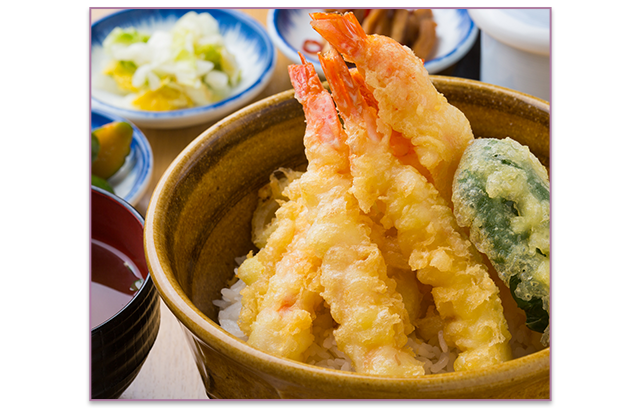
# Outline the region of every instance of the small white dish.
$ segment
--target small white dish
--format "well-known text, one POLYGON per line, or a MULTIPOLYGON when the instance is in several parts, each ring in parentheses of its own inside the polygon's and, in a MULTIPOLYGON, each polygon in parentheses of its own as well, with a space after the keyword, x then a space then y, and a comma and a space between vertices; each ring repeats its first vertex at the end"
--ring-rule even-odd
MULTIPOLYGON (((466 9, 447 9, 433 8, 434 21, 438 24, 436 31, 438 42, 432 59, 425 62, 425 67, 430 74, 436 74, 456 63, 471 49, 478 35, 478 28, 471 19, 466 9)), ((315 54, 305 54, 304 43, 310 41, 322 45, 325 41, 310 25, 310 13, 323 11, 323 9, 273 9, 268 12, 267 23, 267 28, 269 35, 279 50, 293 62, 300 63, 298 51, 303 52, 308 61, 313 63, 317 73, 324 77, 320 64, 315 54)))
POLYGON ((109 184, 113 187, 115 194, 123 199, 133 206, 137 204, 149 185, 153 168, 153 155, 149 142, 141 131, 132 123, 121 117, 101 111, 96 110, 92 110, 91 115, 91 129, 92 131, 108 123, 115 121, 125 121, 130 123, 133 128, 133 136, 131 144, 131 151, 127 157, 124 164, 113 176, 108 179, 109 184))
POLYGON ((154 112, 137 110, 127 103, 122 96, 99 89, 92 84, 91 108, 122 116, 140 127, 159 128, 179 128, 191 126, 221 118, 247 104, 263 90, 273 75, 277 57, 275 48, 262 25, 246 14, 238 11, 226 9, 129 9, 117 12, 93 23, 91 29, 91 81, 98 80, 108 59, 102 48, 102 44, 107 35, 116 27, 132 27, 150 32, 157 29, 169 30, 180 17, 191 11, 211 14, 218 22, 225 44, 237 59, 242 73, 242 78, 239 84, 232 89, 230 95, 224 100, 208 105, 172 111, 154 112))
POLYGON ((529 94, 545 100, 549 101, 551 96, 551 72, 550 59, 551 37, 551 8, 514 8, 512 9, 470 9, 469 14, 482 31, 481 42, 480 80, 484 82, 505 87, 529 94))

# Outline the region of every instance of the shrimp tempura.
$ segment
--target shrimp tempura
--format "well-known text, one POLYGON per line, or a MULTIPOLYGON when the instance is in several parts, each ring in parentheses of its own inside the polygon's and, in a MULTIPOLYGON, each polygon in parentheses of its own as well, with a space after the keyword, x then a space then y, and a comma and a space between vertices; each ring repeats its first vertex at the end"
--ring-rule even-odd
POLYGON ((313 67, 301 57, 303 64, 290 66, 289 70, 296 97, 303 106, 307 125, 304 140, 309 166, 307 171, 300 179, 301 190, 308 209, 308 216, 312 221, 305 243, 314 249, 317 256, 322 259, 319 278, 320 294, 329 307, 331 315, 338 325, 334 333, 339 349, 349 356, 357 372, 382 375, 415 376, 424 374, 423 364, 416 360, 412 350, 406 347, 407 336, 413 329, 400 295, 395 289, 395 282, 387 276, 386 264, 378 247, 371 241, 368 217, 362 214, 356 200, 350 192, 351 184, 348 149, 345 143, 346 138, 330 95, 323 87, 313 67))
POLYGON ((238 277, 249 284, 242 292, 243 300, 239 326, 248 337, 248 343, 255 347, 273 354, 299 361, 303 360, 304 353, 314 340, 312 329, 312 323, 315 316, 315 310, 322 301, 319 295, 311 289, 310 284, 315 277, 320 261, 305 243, 305 239, 309 224, 305 216, 307 210, 297 192, 299 180, 294 180, 284 192, 291 198, 276 213, 278 224, 275 232, 270 235, 264 248, 254 257, 250 257, 239 267, 238 277))
POLYGON ((384 208, 381 222, 387 228, 395 227, 400 249, 421 282, 433 286, 432 293, 438 311, 444 322, 444 337, 461 351, 454 365, 455 370, 470 370, 509 360, 512 354, 508 343, 511 337, 504 317, 498 289, 490 277, 480 256, 467 238, 459 231, 452 211, 433 185, 412 166, 404 165, 392 154, 389 143, 391 128, 380 122, 375 109, 367 105, 342 58, 333 50, 319 58, 336 104, 344 121, 351 153, 351 170, 353 177, 353 193, 367 210, 376 203, 384 208))
POLYGON ((473 136, 469 122, 461 111, 449 104, 446 98, 436 90, 431 81, 422 61, 408 48, 403 46, 392 38, 375 34, 367 35, 353 14, 349 13, 342 15, 334 13, 312 13, 312 27, 329 43, 343 55, 347 61, 353 61, 378 102, 378 117, 387 125, 411 141, 422 165, 429 171, 434 184, 445 199, 450 203, 453 177, 462 154, 473 136))
POLYGON ((300 213, 304 210, 304 206, 294 200, 288 200, 276 211, 277 227, 270 235, 266 243, 255 256, 250 253, 247 258, 239 267, 237 276, 248 285, 242 291, 242 309, 240 313, 238 324, 241 329, 248 337, 251 333, 252 327, 258 313, 264 295, 267 291, 270 278, 275 275, 276 265, 283 257, 286 252, 287 248, 294 238, 300 213))

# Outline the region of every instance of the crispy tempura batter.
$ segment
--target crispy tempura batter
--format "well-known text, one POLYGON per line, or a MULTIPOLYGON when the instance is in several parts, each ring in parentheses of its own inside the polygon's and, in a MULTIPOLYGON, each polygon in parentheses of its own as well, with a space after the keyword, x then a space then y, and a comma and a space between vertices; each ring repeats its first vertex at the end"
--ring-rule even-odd
MULTIPOLYGON (((283 193, 289 198, 276 213, 275 231, 269 237, 266 244, 255 257, 250 257, 238 268, 238 277, 249 285, 243 290, 242 308, 238 325, 249 338, 248 342, 256 347, 281 356, 300 359, 306 349, 313 341, 311 327, 316 305, 322 301, 317 293, 312 291, 311 283, 321 262, 314 249, 307 246, 306 238, 310 224, 315 218, 318 202, 318 195, 332 188, 332 184, 326 180, 335 173, 349 173, 349 168, 347 156, 348 148, 340 138, 344 133, 331 98, 327 93, 325 99, 315 90, 304 91, 308 84, 306 75, 300 71, 293 71, 290 75, 293 84, 300 89, 299 95, 304 95, 305 111, 307 115, 307 131, 312 136, 305 136, 305 149, 308 161, 307 171, 299 178, 291 182, 283 193)), ((319 92, 325 92, 320 83, 319 92)))
POLYGON ((238 323, 242 331, 249 337, 252 330, 252 325, 259 311, 263 297, 269 287, 269 280, 275 273, 277 264, 282 258, 288 246, 292 241, 296 233, 296 223, 299 215, 304 209, 304 205, 295 201, 291 200, 286 202, 276 211, 277 227, 270 235, 264 247, 254 256, 250 253, 247 258, 239 267, 237 276, 248 285, 242 292, 243 297, 242 306, 238 323))
MULTIPOLYGON (((410 140, 397 131, 393 130, 389 140, 389 144, 393 155, 397 157, 401 163, 413 166, 417 170, 424 176, 431 181, 433 180, 429 172, 421 163, 414 147, 410 140)), ((356 68, 351 68, 350 73, 355 83, 357 84, 361 94, 368 105, 378 111, 378 103, 361 75, 356 68)))
POLYGON ((412 51, 390 38, 377 35, 367 35, 353 14, 313 13, 311 25, 318 32, 349 61, 354 62, 378 102, 379 111, 378 116, 386 124, 411 141, 422 165, 430 172, 435 185, 445 199, 450 202, 452 180, 459 161, 468 143, 473 137, 469 122, 461 111, 449 104, 445 97, 436 90, 430 80, 422 60, 415 56, 412 51))
POLYGON ((438 311, 443 319, 445 339, 456 346, 461 352, 454 366, 456 370, 469 370, 494 364, 510 359, 511 354, 508 342, 511 337, 503 314, 498 289, 488 274, 480 256, 469 241, 458 229, 452 211, 433 185, 411 166, 404 165, 392 154, 389 142, 392 129, 377 119, 376 109, 367 105, 342 58, 334 51, 319 57, 335 101, 345 123, 351 155, 351 171, 353 178, 353 192, 365 212, 380 203, 384 206, 382 224, 387 228, 396 227, 399 247, 420 281, 433 286, 432 292, 438 311))
POLYGON ((453 190, 454 213, 459 224, 470 229, 470 239, 480 251, 486 254, 499 276, 509 288, 515 300, 527 315, 527 326, 535 331, 543 333, 542 342, 548 345, 549 331, 550 244, 550 197, 548 172, 528 148, 509 138, 501 139, 476 139, 465 152, 456 173, 453 190))
POLYGON ((298 181, 293 181, 285 193, 291 198, 277 212, 278 225, 275 231, 269 237, 266 246, 254 257, 248 258, 239 268, 238 277, 250 285, 242 291, 243 301, 239 325, 248 337, 248 342, 254 346, 267 352, 296 360, 302 360, 304 352, 313 341, 314 337, 311 331, 312 322, 315 316, 315 309, 322 301, 319 295, 310 289, 310 285, 316 274, 320 261, 305 243, 306 233, 309 227, 302 199, 295 193, 298 181), (276 265, 271 257, 279 258, 276 265))
POLYGON ((299 214, 298 223, 307 226, 300 226, 282 258, 276 266, 275 274, 269 279, 268 288, 261 301, 258 314, 251 327, 251 331, 248 337, 248 343, 267 352, 296 360, 302 361, 304 352, 314 340, 311 328, 317 306, 321 304, 322 300, 319 295, 309 287, 315 277, 320 262, 311 249, 305 243, 306 232, 308 227, 304 211, 299 214))
POLYGON ((361 213, 357 201, 349 192, 351 181, 349 170, 348 148, 345 143, 345 136, 330 95, 323 88, 312 64, 304 64, 303 58, 303 65, 290 67, 290 76, 296 92, 296 97, 304 107, 307 124, 304 140, 310 169, 301 178, 301 191, 309 211, 308 215, 313 221, 306 238, 307 243, 322 260, 319 281, 322 297, 329 306, 332 317, 339 326, 333 333, 339 348, 350 357, 357 372, 385 375, 415 376, 424 374, 422 364, 416 360, 411 350, 405 347, 407 336, 413 329, 399 293, 395 291, 395 282, 387 277, 386 265, 379 249, 370 239, 370 220, 361 213))
POLYGON ((422 64, 409 50, 384 37, 365 35, 352 15, 313 14, 313 27, 358 67, 350 71, 336 49, 319 58, 335 99, 322 86, 312 65, 301 58, 303 64, 289 67, 290 79, 306 116, 305 147, 308 164, 307 171, 282 191, 289 201, 280 201, 274 222, 269 221, 266 203, 259 224, 266 227, 256 236, 264 246, 256 256, 249 255, 237 274, 248 285, 244 290, 239 324, 251 344, 270 353, 302 361, 316 354, 319 339, 326 341, 332 328, 335 341, 357 372, 381 375, 416 376, 425 374, 423 363, 417 360, 407 336, 415 330, 425 340, 437 339, 446 353, 451 345, 457 371, 482 368, 511 359, 510 335, 497 288, 492 280, 482 258, 455 221, 450 202, 453 175, 462 154, 473 136, 466 117, 435 90, 422 64), (344 123, 343 127, 336 110, 336 104, 344 123))
POLYGON ((269 237, 277 227, 277 219, 274 214, 281 206, 283 201, 288 201, 288 197, 284 195, 284 191, 292 181, 300 177, 303 173, 287 168, 280 168, 271 174, 269 183, 261 188, 258 192, 258 204, 252 219, 252 242, 260 249, 265 247, 269 237))
POLYGON ((266 244, 254 258, 250 257, 238 268, 238 277, 249 285, 242 292, 243 298, 239 326, 248 337, 248 342, 256 347, 274 354, 299 360, 313 340, 311 329, 316 307, 322 301, 317 293, 311 290, 311 284, 321 263, 315 249, 307 245, 306 239, 309 228, 318 210, 318 196, 334 186, 328 181, 336 173, 348 174, 349 166, 347 157, 348 149, 340 138, 344 133, 331 98, 324 90, 321 84, 317 86, 308 82, 309 76, 302 70, 292 68, 290 74, 292 83, 297 89, 298 99, 304 104, 307 122, 305 145, 308 162, 307 171, 299 178, 291 182, 283 193, 289 198, 276 213, 275 230, 268 238, 266 244))

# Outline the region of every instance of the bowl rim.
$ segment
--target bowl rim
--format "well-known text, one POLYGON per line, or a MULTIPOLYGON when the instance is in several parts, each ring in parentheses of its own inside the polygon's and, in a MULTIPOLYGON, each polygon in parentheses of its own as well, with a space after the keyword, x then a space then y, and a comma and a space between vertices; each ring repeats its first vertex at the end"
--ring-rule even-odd
POLYGON ((120 10, 99 19, 91 24, 90 41, 90 54, 93 47, 94 31, 98 25, 103 24, 111 19, 117 18, 128 14, 137 13, 141 10, 159 10, 178 11, 186 13, 190 11, 208 12, 213 10, 217 13, 225 14, 244 24, 257 34, 263 41, 267 48, 263 55, 267 58, 267 65, 264 72, 257 78, 255 82, 243 90, 214 103, 202 106, 170 111, 144 111, 117 107, 95 98, 91 92, 91 100, 92 108, 104 110, 136 121, 140 124, 163 120, 175 120, 194 117, 205 114, 212 114, 224 112, 242 102, 250 100, 258 94, 262 87, 266 85, 275 71, 277 56, 277 51, 266 30, 252 17, 235 9, 190 8, 148 7, 146 8, 132 8, 120 10))
MULTIPOLYGON (((180 171, 188 166, 188 160, 203 145, 208 142, 211 135, 218 128, 257 110, 285 100, 294 99, 294 91, 291 89, 271 96, 243 108, 211 126, 190 143, 172 162, 160 179, 149 202, 144 233, 144 245, 149 271, 158 291, 168 308, 192 334, 232 359, 266 373, 295 380, 303 380, 310 375, 321 381, 346 381, 355 385, 384 389, 401 384, 409 389, 432 390, 449 390, 480 385, 495 385, 512 380, 513 376, 524 377, 533 377, 550 370, 550 347, 528 355, 484 369, 427 375, 412 378, 381 376, 342 371, 314 366, 266 353, 253 347, 229 333, 198 309, 188 297, 172 274, 164 272, 163 265, 168 260, 155 249, 155 220, 163 218, 163 211, 169 198, 168 185, 180 178, 180 171)), ((433 75, 432 81, 493 90, 512 96, 539 109, 549 111, 549 103, 543 100, 524 93, 474 80, 455 77, 433 75)))

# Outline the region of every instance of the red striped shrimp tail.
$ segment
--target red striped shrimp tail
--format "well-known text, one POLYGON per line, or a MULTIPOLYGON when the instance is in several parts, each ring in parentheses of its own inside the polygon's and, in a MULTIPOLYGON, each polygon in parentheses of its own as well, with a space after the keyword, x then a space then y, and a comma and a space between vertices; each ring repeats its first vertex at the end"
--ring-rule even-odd
POLYGON ((343 15, 335 13, 311 13, 311 26, 328 42, 342 54, 344 55, 346 60, 352 61, 352 57, 356 57, 364 48, 367 35, 353 13, 350 12, 343 15))
POLYGON ((359 87, 353 79, 349 70, 346 64, 338 52, 332 49, 326 53, 319 55, 320 62, 324 73, 332 92, 332 96, 340 112, 347 117, 351 117, 353 112, 355 112, 357 108, 361 109, 364 104, 364 100, 359 91, 359 87))
POLYGON ((361 94, 368 105, 378 111, 378 103, 374 96, 372 92, 366 84, 362 75, 355 67, 349 69, 352 77, 354 81, 359 88, 361 94))
POLYGON ((318 94, 324 90, 324 89, 312 63, 308 63, 302 54, 299 53, 302 64, 296 65, 290 65, 288 68, 290 79, 295 92, 296 99, 303 103, 310 97, 318 94))

